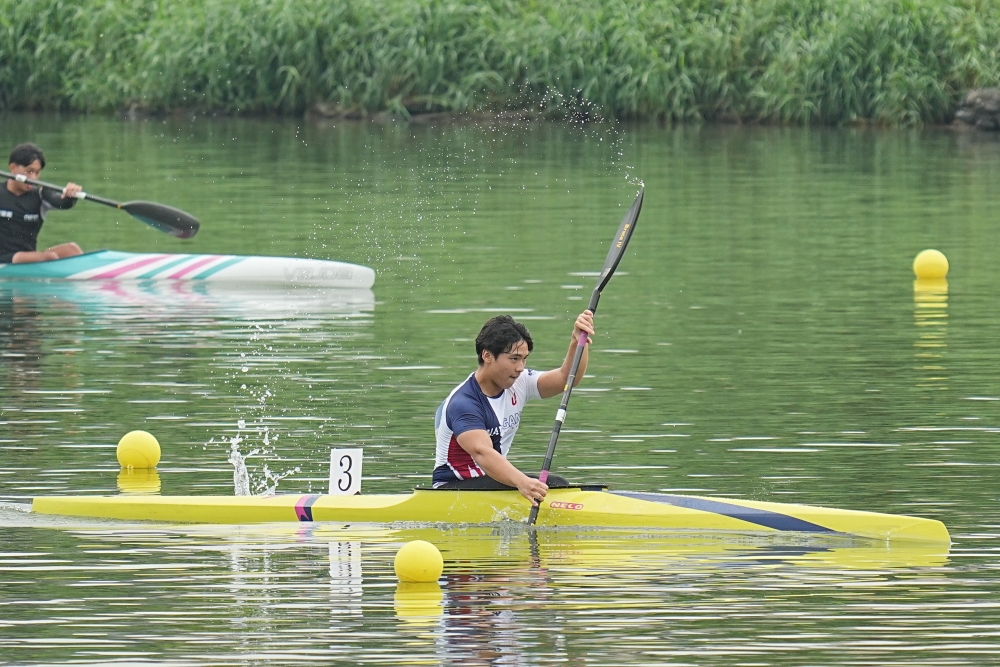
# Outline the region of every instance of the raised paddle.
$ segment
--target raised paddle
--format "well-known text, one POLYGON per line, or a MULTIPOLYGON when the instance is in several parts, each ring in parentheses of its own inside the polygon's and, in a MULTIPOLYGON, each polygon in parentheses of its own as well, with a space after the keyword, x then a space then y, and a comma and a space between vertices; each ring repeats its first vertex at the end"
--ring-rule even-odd
MULTIPOLYGON (((157 203, 145 201, 136 201, 121 203, 86 193, 82 191, 75 196, 79 199, 85 199, 123 210, 139 220, 163 232, 179 238, 189 238, 194 236, 199 229, 200 225, 199 221, 189 214, 178 209, 157 203)), ((0 176, 36 186, 62 191, 62 187, 46 182, 34 180, 22 175, 16 175, 0 170, 0 176)))
MULTIPOLYGON (((603 288, 607 285, 623 256, 636 224, 642 205, 644 190, 641 190, 626 214, 613 240, 595 289, 593 290, 588 309, 595 314, 603 288)), ((541 472, 538 477, 539 481, 546 484, 561 429, 566 416, 567 408, 571 396, 576 375, 588 338, 587 332, 581 332, 555 421, 541 472)), ((528 519, 528 525, 534 525, 538 515, 539 505, 532 505, 528 519)))

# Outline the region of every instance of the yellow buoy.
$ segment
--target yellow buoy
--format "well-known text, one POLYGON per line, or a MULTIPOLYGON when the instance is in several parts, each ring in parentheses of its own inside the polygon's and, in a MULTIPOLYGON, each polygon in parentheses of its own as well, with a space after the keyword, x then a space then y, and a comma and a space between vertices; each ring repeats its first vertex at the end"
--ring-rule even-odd
POLYGON ((122 437, 117 446, 117 458, 122 468, 148 469, 156 467, 160 459, 161 451, 158 441, 150 433, 139 430, 135 430, 128 433, 122 437))
POLYGON ((420 583, 436 582, 440 577, 443 571, 443 558, 437 547, 429 542, 422 540, 414 540, 405 544, 397 553, 394 560, 394 570, 400 581, 420 583))
POLYGON ((946 277, 949 269, 949 263, 944 254, 937 250, 933 249, 927 249, 920 252, 913 261, 913 269, 915 274, 918 279, 942 279, 946 277))

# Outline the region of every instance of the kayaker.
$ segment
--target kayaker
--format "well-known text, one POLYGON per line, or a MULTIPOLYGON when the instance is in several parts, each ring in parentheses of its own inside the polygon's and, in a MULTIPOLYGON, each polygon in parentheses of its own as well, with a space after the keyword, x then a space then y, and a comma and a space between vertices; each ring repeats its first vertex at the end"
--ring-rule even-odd
MULTIPOLYGON (((81 186, 70 182, 59 192, 46 188, 40 188, 8 178, 5 188, 0 188, 0 264, 17 264, 49 261, 83 254, 77 243, 69 242, 50 247, 43 251, 37 251, 37 238, 47 213, 51 209, 70 209, 76 202, 76 196, 81 190, 81 186)), ((13 148, 9 158, 9 171, 15 175, 22 175, 37 181, 45 164, 45 159, 42 150, 34 143, 23 143, 13 148)))
MULTIPOLYGON (((588 310, 580 314, 575 321, 572 341, 561 367, 543 373, 526 368, 527 359, 533 348, 533 341, 526 327, 508 315, 494 317, 485 324, 475 341, 479 368, 453 390, 438 409, 435 417, 436 455, 433 488, 497 489, 515 488, 535 505, 544 498, 549 486, 519 471, 506 458, 520 422, 521 412, 526 402, 538 398, 548 398, 563 393, 581 331, 593 336, 593 314, 588 310)), ((574 385, 579 384, 587 367, 588 353, 585 347, 574 385)))

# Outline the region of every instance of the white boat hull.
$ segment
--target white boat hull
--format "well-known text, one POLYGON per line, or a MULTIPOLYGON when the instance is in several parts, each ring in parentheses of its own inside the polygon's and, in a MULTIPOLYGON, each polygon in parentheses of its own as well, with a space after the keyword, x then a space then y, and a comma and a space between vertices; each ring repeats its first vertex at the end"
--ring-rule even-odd
POLYGON ((375 271, 368 267, 337 261, 300 258, 224 255, 154 253, 131 253, 103 250, 65 259, 40 263, 0 265, 0 278, 65 280, 162 281, 184 281, 241 284, 295 285, 363 289, 371 288, 375 279, 375 271))

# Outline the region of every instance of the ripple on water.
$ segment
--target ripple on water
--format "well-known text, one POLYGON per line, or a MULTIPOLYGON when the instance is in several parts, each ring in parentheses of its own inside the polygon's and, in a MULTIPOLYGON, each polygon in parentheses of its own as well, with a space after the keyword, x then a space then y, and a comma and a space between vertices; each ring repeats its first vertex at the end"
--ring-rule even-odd
MULTIPOLYGON (((162 201, 189 201, 211 221, 214 238, 245 252, 337 254, 376 265, 376 291, 202 289, 198 285, 0 283, 0 498, 19 500, 22 509, 0 510, 0 663, 244 665, 252 664, 793 665, 982 665, 994 659, 1000 615, 996 538, 1000 471, 995 461, 996 265, 993 244, 995 161, 992 147, 951 133, 749 127, 661 127, 598 122, 436 127, 208 118, 129 124, 93 116, 52 119, 6 114, 8 133, 78 147, 60 157, 61 168, 96 181, 118 172, 155 185, 162 201), (569 323, 594 282, 608 236, 635 190, 620 174, 624 164, 650 185, 640 235, 603 300, 589 371, 598 393, 581 392, 558 455, 558 466, 584 466, 626 488, 774 499, 788 493, 805 502, 943 518, 959 543, 950 554, 786 536, 622 534, 609 531, 527 531, 516 525, 464 529, 328 525, 185 527, 37 517, 23 513, 23 501, 37 494, 124 492, 112 448, 126 429, 155 431, 165 451, 157 478, 163 494, 232 493, 234 469, 224 460, 237 424, 265 425, 279 438, 266 459, 303 468, 280 484, 296 494, 325 486, 330 447, 364 446, 367 497, 426 483, 433 450, 433 410, 469 369, 467 347, 488 315, 508 312, 534 321, 535 359, 552 368, 562 360, 569 323), (947 328, 916 318, 909 263, 915 239, 951 225, 955 280, 947 328), (417 590, 395 585, 391 561, 401 543, 419 537, 440 544, 448 565, 441 583, 417 590), (296 173, 294 189, 285 183, 286 218, 265 218, 254 202, 274 188, 273 173, 296 173), (507 273, 492 270, 499 256, 511 266, 507 273)), ((551 407, 528 405, 513 455, 536 470, 551 426, 551 407)), ((87 248, 107 242, 103 207, 76 207, 74 228, 87 248)), ((135 247, 178 243, 123 221, 114 237, 135 247)))
MULTIPOLYGON (((794 535, 778 538, 546 529, 528 532, 521 524, 446 529, 328 524, 236 526, 156 526, 47 518, 33 528, 15 528, 13 547, 0 555, 0 569, 12 585, 0 608, 17 608, 21 623, 0 619, 0 645, 6 658, 27 663, 59 655, 76 660, 94 659, 94 643, 71 641, 79 633, 100 638, 102 660, 130 660, 136 653, 195 664, 240 664, 266 656, 273 660, 332 660, 348 656, 362 664, 397 664, 418 659, 447 662, 494 649, 502 635, 508 659, 581 663, 595 652, 616 664, 647 664, 652 655, 675 660, 702 648, 710 655, 786 656, 788 643, 768 644, 784 633, 807 649, 833 650, 880 636, 880 625, 897 623, 903 609, 913 632, 927 631, 919 605, 941 608, 941 569, 948 561, 939 549, 903 549, 794 535), (415 589, 395 584, 391 563, 397 548, 411 539, 426 539, 439 546, 447 565, 441 583, 415 589), (811 616, 807 635, 760 630, 751 619, 760 613, 801 615, 804 602, 818 609, 840 604, 858 610, 828 620, 811 616), (56 572, 67 578, 59 597, 32 597, 29 583, 56 572), (551 618, 558 618, 562 643, 540 629, 551 618), (755 638, 752 650, 712 648, 738 644, 749 635, 755 638), (611 640, 629 636, 629 652, 612 651, 611 640), (35 622, 63 629, 63 633, 34 634, 35 622), (71 558, 51 558, 51 548, 74 547, 71 558), (28 550, 19 548, 25 538, 37 544, 28 550), (726 625, 711 622, 720 616, 732 619, 726 625), (912 598, 931 595, 914 606, 912 598)), ((937 629, 942 636, 909 639, 912 648, 944 643, 962 631, 937 629)), ((960 618, 974 610, 955 609, 960 618)))

